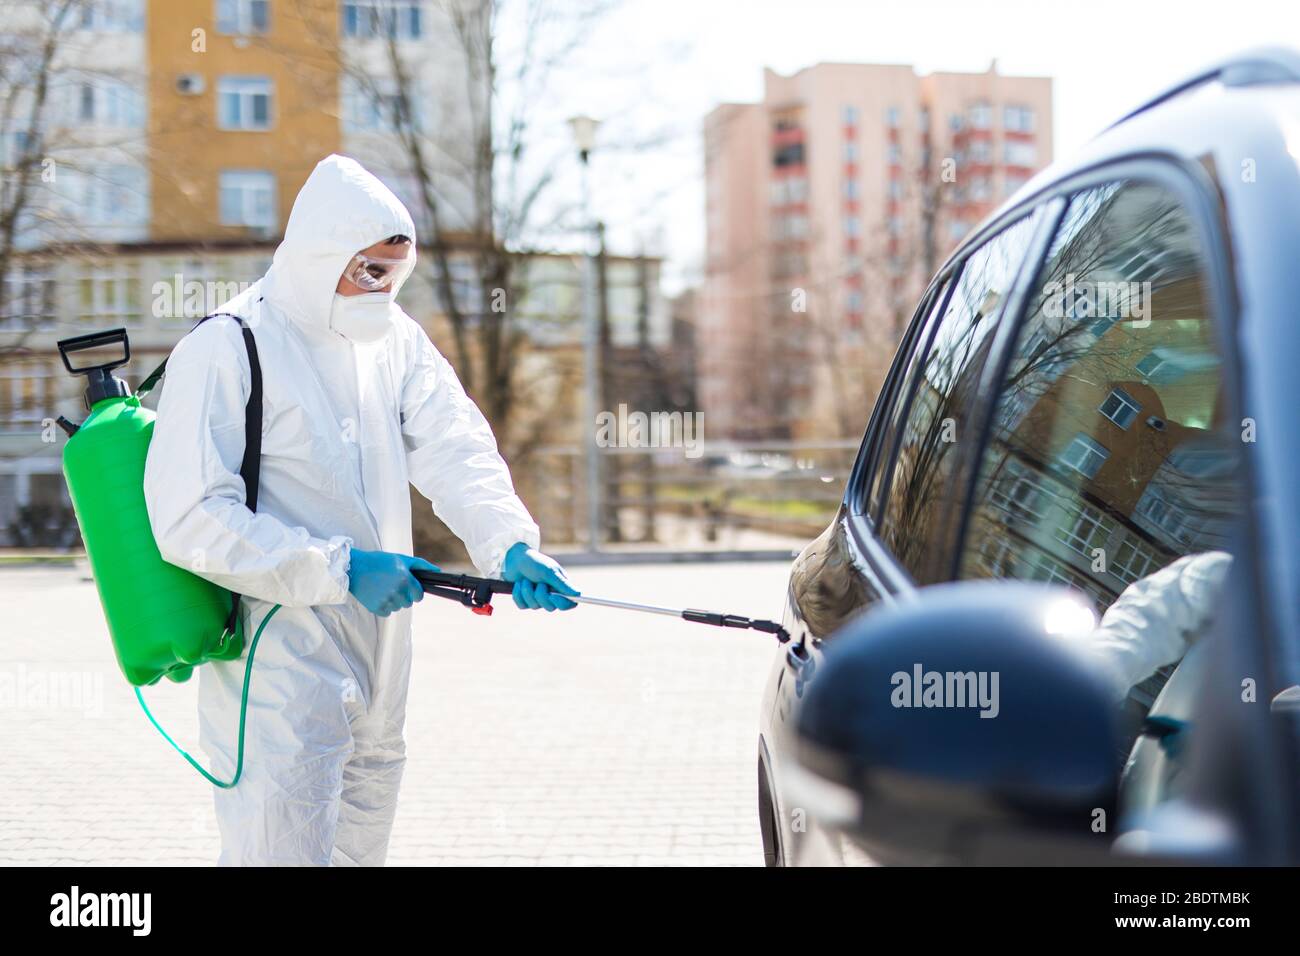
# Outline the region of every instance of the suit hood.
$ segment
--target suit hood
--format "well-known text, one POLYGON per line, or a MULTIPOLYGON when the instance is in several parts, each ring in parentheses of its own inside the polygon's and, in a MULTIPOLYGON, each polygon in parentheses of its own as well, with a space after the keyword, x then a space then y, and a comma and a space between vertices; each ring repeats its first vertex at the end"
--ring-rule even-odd
POLYGON ((332 154, 318 163, 295 198, 283 240, 274 253, 272 265, 261 284, 261 294, 272 304, 299 323, 321 329, 328 329, 333 295, 344 268, 357 252, 398 233, 415 239, 414 221, 405 206, 383 183, 354 159, 332 154))

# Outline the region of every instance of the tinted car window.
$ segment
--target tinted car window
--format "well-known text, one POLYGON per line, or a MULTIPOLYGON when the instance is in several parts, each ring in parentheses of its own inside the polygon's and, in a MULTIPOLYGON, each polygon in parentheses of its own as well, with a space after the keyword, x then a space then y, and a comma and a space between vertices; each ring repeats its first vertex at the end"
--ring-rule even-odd
POLYGON ((999 577, 1061 583, 1083 593, 1104 615, 1093 645, 1114 677, 1116 696, 1149 704, 1165 678, 1207 626, 1231 558, 1224 549, 1240 510, 1236 478, 1242 436, 1228 419, 1223 359, 1215 339, 1201 247, 1191 219, 1169 189, 1148 183, 1119 183, 1080 194, 1072 199, 1035 286, 995 409, 990 439, 982 458, 960 571, 962 578, 999 577))
POLYGON ((889 390, 881 395, 881 420, 873 438, 870 454, 873 459, 871 470, 864 475, 867 493, 864 499, 866 514, 877 515, 884 480, 888 473, 888 455, 892 449, 899 424, 902 419, 908 383, 913 380, 924 346, 946 295, 949 283, 944 283, 935 289, 933 295, 926 298, 918 308, 910 336, 906 338, 895 361, 896 367, 889 381, 889 390))
POLYGON ((906 416, 893 457, 894 461, 877 536, 920 583, 927 580, 923 561, 933 556, 940 530, 939 518, 944 502, 950 499, 949 481, 954 475, 961 449, 970 447, 965 429, 974 425, 965 418, 972 406, 998 315, 1030 245, 1041 210, 1008 227, 968 257, 929 343, 925 347, 903 412, 906 416))

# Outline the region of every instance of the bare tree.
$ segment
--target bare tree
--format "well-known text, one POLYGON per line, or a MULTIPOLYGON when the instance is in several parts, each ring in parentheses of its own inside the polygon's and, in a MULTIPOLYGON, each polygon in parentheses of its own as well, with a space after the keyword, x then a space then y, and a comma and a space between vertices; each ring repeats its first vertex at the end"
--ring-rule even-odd
POLYGON ((571 208, 550 198, 556 169, 535 156, 540 135, 533 118, 547 98, 554 74, 572 59, 611 0, 521 0, 507 4, 485 0, 437 0, 426 7, 425 29, 436 30, 444 42, 436 69, 427 62, 427 47, 407 42, 400 25, 400 4, 379 0, 362 25, 366 49, 322 35, 320 49, 333 51, 345 83, 379 113, 391 171, 408 185, 420 249, 418 276, 434 293, 435 309, 450 343, 449 358, 465 386, 489 420, 515 472, 540 447, 559 439, 557 422, 569 423, 582 365, 572 335, 540 339, 530 334, 522 308, 529 295, 535 257, 549 250, 538 237, 573 232, 563 220, 571 208), (507 51, 500 44, 501 20, 508 10, 517 39, 507 51), (426 118, 431 104, 444 107, 436 125, 426 118))
POLYGON ((570 5, 549 0, 518 0, 525 36, 507 62, 497 45, 498 22, 506 5, 488 0, 441 0, 432 6, 454 47, 447 52, 461 72, 449 89, 429 90, 412 46, 401 41, 395 5, 376 4, 370 29, 383 42, 382 63, 338 53, 341 72, 381 109, 385 128, 402 153, 397 167, 413 180, 423 268, 451 337, 453 362, 463 382, 516 456, 535 446, 544 436, 510 428, 527 385, 520 377, 521 355, 529 346, 518 312, 527 292, 527 263, 536 237, 557 224, 539 221, 539 203, 553 183, 554 170, 530 163, 532 109, 545 98, 552 73, 585 41, 595 20, 610 6, 605 0, 570 5), (453 104, 463 124, 452 131, 426 129, 425 104, 434 94, 453 104), (498 95, 503 82, 512 89, 508 107, 501 109, 498 95))
MULTIPOLYGON (((17 316, 15 311, 25 299, 12 279, 21 250, 22 232, 34 210, 36 185, 42 174, 46 157, 51 91, 55 78, 59 51, 69 28, 87 0, 60 0, 49 6, 32 2, 15 11, 9 28, 0 37, 0 149, 0 323, 17 316)), ((0 354, 22 349, 22 337, 0 344, 0 354)))

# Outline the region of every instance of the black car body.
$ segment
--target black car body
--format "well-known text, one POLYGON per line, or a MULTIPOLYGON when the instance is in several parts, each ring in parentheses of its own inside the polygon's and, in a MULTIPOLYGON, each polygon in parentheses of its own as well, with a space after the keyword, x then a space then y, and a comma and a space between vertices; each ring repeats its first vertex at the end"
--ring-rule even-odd
POLYGON ((872 609, 926 600, 925 586, 972 579, 1020 579, 1062 584, 1082 594, 1102 616, 1122 597, 1138 611, 1127 624, 1116 611, 1113 662, 1120 673, 1138 657, 1173 653, 1145 645, 1158 637, 1181 650, 1120 692, 1127 726, 1117 804, 1122 832, 1171 801, 1214 791, 1239 862, 1294 862, 1300 852, 1296 737, 1283 690, 1297 682, 1300 641, 1300 430, 1291 423, 1300 390, 1300 55, 1262 50, 1210 68, 1139 108, 1096 137, 1080 154, 1039 174, 968 237, 936 275, 915 313, 876 403, 838 514, 792 566, 784 624, 794 639, 778 653, 762 703, 758 763, 760 815, 768 864, 869 862, 858 841, 799 804, 793 720, 838 632, 872 609), (1213 673, 1258 693, 1259 705, 1207 729, 1190 730, 1212 642, 1224 642, 1213 673), (1213 565, 1217 576, 1172 611, 1183 584, 1160 571, 1179 561, 1213 565), (1198 772, 1188 773, 1188 752, 1199 750, 1198 772))

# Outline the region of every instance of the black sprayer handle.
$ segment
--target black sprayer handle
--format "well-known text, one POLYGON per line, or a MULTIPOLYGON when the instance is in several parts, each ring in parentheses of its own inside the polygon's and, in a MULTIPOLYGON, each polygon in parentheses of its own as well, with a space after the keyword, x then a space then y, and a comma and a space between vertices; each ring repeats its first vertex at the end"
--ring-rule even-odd
POLYGON ((491 594, 512 594, 514 584, 500 579, 483 578, 445 572, 434 572, 423 569, 412 569, 412 575, 427 589, 431 586, 475 591, 484 588, 491 594))
POLYGON ((69 374, 84 374, 93 370, 118 368, 130 361, 130 346, 126 328, 117 328, 109 330, 88 333, 60 340, 56 343, 63 362, 69 374), (119 359, 98 365, 75 367, 71 364, 69 353, 121 343, 124 355, 119 359))
POLYGON ((425 593, 457 601, 479 614, 488 615, 492 613, 491 599, 494 594, 509 594, 513 592, 513 585, 503 580, 429 571, 424 569, 412 569, 411 573, 423 587, 425 593))

